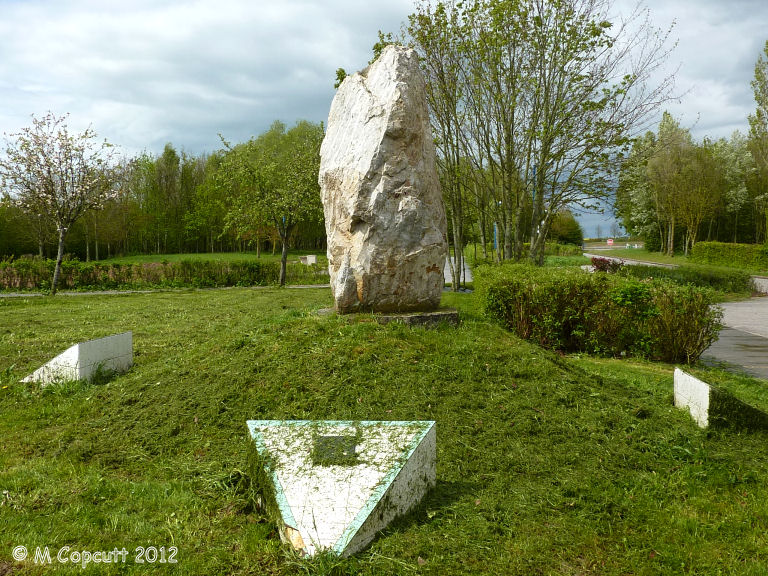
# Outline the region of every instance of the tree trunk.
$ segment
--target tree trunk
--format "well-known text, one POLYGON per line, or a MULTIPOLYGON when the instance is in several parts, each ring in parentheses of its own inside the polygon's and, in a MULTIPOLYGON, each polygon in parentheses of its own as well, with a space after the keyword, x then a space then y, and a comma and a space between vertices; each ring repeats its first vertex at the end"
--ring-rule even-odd
POLYGON ((281 287, 285 285, 286 279, 287 264, 288 250, 288 243, 287 232, 283 238, 282 236, 282 244, 281 261, 279 283, 281 287))
POLYGON ((667 253, 670 257, 674 257, 674 246, 675 224, 675 220, 673 216, 670 220, 669 227, 668 242, 667 249, 667 253))
POLYGON ((68 228, 60 227, 59 230, 58 249, 53 278, 51 284, 50 296, 54 296, 56 294, 58 282, 60 277, 61 267, 63 258, 64 242, 68 228))
POLYGON ((86 262, 90 262, 90 244, 89 240, 88 227, 86 222, 84 226, 85 233, 86 255, 86 262))
POLYGON ((452 292, 458 292, 461 282, 461 276, 463 269, 463 235, 461 217, 458 207, 454 206, 451 214, 453 238, 453 249, 454 255, 451 260, 449 252, 450 266, 452 277, 452 292))

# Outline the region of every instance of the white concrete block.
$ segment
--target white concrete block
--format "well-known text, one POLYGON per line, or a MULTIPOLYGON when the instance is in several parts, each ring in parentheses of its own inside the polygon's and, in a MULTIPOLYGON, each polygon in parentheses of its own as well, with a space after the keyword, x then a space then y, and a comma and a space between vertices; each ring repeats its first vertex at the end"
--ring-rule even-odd
POLYGON ((328 550, 345 557, 360 550, 394 519, 412 509, 436 483, 436 440, 435 423, 431 421, 247 421, 248 427, 272 484, 279 515, 279 530, 281 538, 303 554, 312 555, 321 550, 328 550))
POLYGON ((708 426, 710 395, 710 386, 706 383, 677 368, 674 373, 674 400, 675 406, 682 408, 688 408, 692 417, 700 427, 704 428, 708 426))
POLYGON ((758 276, 752 276, 752 289, 756 292, 760 294, 768 294, 768 277, 758 276))
POLYGON ((92 378, 99 369, 117 372, 125 372, 133 365, 132 331, 123 333, 76 344, 65 351, 22 380, 22 382, 38 382, 44 386, 54 382, 58 382, 88 379, 92 378))

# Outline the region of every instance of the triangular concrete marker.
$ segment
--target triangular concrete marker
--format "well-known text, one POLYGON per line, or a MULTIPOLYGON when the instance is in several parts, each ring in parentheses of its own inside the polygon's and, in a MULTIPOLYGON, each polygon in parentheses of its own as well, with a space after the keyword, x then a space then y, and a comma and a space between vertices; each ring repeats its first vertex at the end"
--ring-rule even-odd
POLYGON ((38 382, 43 386, 55 382, 59 382, 89 379, 100 369, 117 372, 125 372, 133 365, 132 332, 127 332, 76 344, 65 351, 22 380, 21 382, 38 382))
POLYGON ((395 518, 406 513, 419 502, 436 481, 436 434, 434 421, 271 421, 256 420, 246 422, 272 485, 279 515, 279 530, 282 539, 304 554, 311 555, 324 549, 346 557, 362 549, 395 518))

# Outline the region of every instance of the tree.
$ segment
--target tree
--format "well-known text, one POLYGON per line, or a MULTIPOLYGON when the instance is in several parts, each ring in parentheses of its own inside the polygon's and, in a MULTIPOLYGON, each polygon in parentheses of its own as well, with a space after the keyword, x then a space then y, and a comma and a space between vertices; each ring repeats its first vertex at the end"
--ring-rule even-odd
POLYGON ((324 134, 323 125, 301 121, 288 131, 282 122, 276 121, 268 131, 244 144, 233 147, 224 142, 229 151, 223 162, 228 166, 232 184, 236 187, 238 197, 228 219, 247 220, 256 228, 268 223, 276 230, 282 244, 281 259, 280 285, 285 285, 288 249, 290 237, 296 226, 303 222, 320 221, 322 217, 322 208, 317 177, 319 170, 319 150, 324 134))
POLYGON ((713 142, 705 139, 703 144, 690 147, 687 152, 682 171, 682 185, 676 205, 676 211, 681 222, 685 227, 684 252, 686 256, 697 240, 699 230, 704 220, 712 215, 720 200, 721 191, 724 187, 724 180, 721 168, 716 161, 713 142))
MULTIPOLYGON (((452 291, 458 291, 461 286, 461 275, 464 269, 463 260, 464 236, 464 190, 466 186, 466 171, 462 171, 462 152, 465 148, 462 141, 462 104, 464 88, 459 78, 461 51, 459 44, 462 38, 457 10, 452 5, 449 10, 441 3, 433 10, 428 4, 418 8, 416 13, 410 17, 409 33, 413 44, 417 47, 422 56, 420 61, 426 81, 427 100, 430 110, 433 133, 438 154, 437 163, 442 192, 451 224, 451 236, 453 247, 453 257, 449 259, 452 276, 456 281, 452 282, 452 291)), ((379 31, 379 41, 373 51, 391 37, 385 38, 379 31)))
POLYGON ((667 58, 666 35, 657 32, 637 9, 627 21, 614 26, 608 19, 612 8, 610 0, 482 0, 435 2, 423 0, 410 18, 407 31, 412 45, 419 51, 426 77, 439 153, 446 164, 452 163, 451 154, 471 158, 477 174, 488 172, 490 177, 475 178, 477 183, 490 181, 493 194, 489 207, 504 234, 505 258, 523 258, 523 239, 530 239, 529 258, 538 263, 543 262, 544 242, 555 215, 566 207, 594 208, 609 195, 623 151, 629 147, 631 134, 643 126, 669 96, 671 76, 650 87, 649 78, 667 58))
POLYGON ((583 244, 583 231, 580 225, 572 213, 567 210, 563 210, 554 217, 549 233, 549 238, 559 243, 580 246, 583 244))
POLYGON ((689 131, 680 127, 679 123, 666 111, 659 125, 658 134, 653 152, 648 160, 646 168, 650 186, 649 187, 656 213, 656 220, 664 252, 673 257, 676 229, 686 185, 685 178, 685 166, 694 145, 689 131))
POLYGON ((766 242, 768 242, 768 42, 767 40, 764 49, 755 66, 754 78, 751 84, 757 106, 754 114, 749 116, 750 131, 749 138, 749 147, 757 168, 761 192, 757 199, 762 205, 765 213, 766 231, 766 242))
POLYGON ((112 165, 113 147, 106 140, 99 143, 95 132, 90 127, 80 134, 70 134, 66 123, 68 115, 57 117, 50 112, 41 118, 32 117, 32 125, 12 135, 16 141, 7 140, 6 157, 0 160, 0 174, 4 186, 17 205, 28 214, 41 216, 55 226, 58 233, 58 246, 56 263, 51 286, 51 296, 56 293, 64 250, 64 243, 70 228, 86 211, 103 207, 104 203, 115 196, 114 185, 116 178, 112 165))

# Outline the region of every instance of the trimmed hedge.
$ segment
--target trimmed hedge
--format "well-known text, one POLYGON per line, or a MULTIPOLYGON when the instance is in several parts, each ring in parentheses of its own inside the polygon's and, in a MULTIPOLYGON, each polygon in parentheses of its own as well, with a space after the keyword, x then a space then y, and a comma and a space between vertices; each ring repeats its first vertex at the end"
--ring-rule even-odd
MULTIPOLYGON (((583 252, 582 247, 571 244, 562 244, 547 241, 545 244, 544 256, 571 257, 582 256, 583 252)), ((484 259, 479 255, 475 258, 471 242, 465 248, 465 257, 472 266, 478 266, 486 264, 494 264, 494 260, 491 257, 484 259)), ((523 248, 523 253, 524 259, 528 257, 528 252, 530 247, 530 243, 524 243, 523 248)), ((490 253, 493 249, 492 243, 487 244, 487 251, 490 253)))
POLYGON ((624 267, 620 270, 624 275, 639 279, 665 278, 678 284, 691 284, 695 286, 711 288, 721 292, 748 295, 752 292, 752 280, 750 274, 738 269, 683 265, 673 268, 645 265, 633 265, 624 267))
MULTIPOLYGON (((241 286, 278 285, 280 262, 232 261, 202 261, 184 260, 175 262, 138 263, 130 264, 81 262, 77 260, 63 261, 59 289, 83 290, 138 289, 176 287, 216 287, 241 286)), ((0 261, 0 290, 49 290, 55 264, 52 260, 21 258, 23 259, 0 261)), ((289 262, 287 276, 290 282, 314 282, 325 272, 317 265, 308 266, 289 262)))
POLYGON ((612 356, 636 355, 668 362, 694 362, 717 337, 721 325, 722 309, 714 304, 714 290, 688 285, 678 285, 666 280, 637 280, 614 274, 587 273, 577 268, 539 268, 526 265, 504 264, 497 266, 484 266, 475 270, 475 287, 486 313, 522 338, 533 341, 544 347, 569 352, 584 352, 612 356))
POLYGON ((742 244, 715 242, 699 242, 694 245, 689 257, 692 262, 713 265, 732 267, 738 267, 768 273, 768 245, 742 244))

